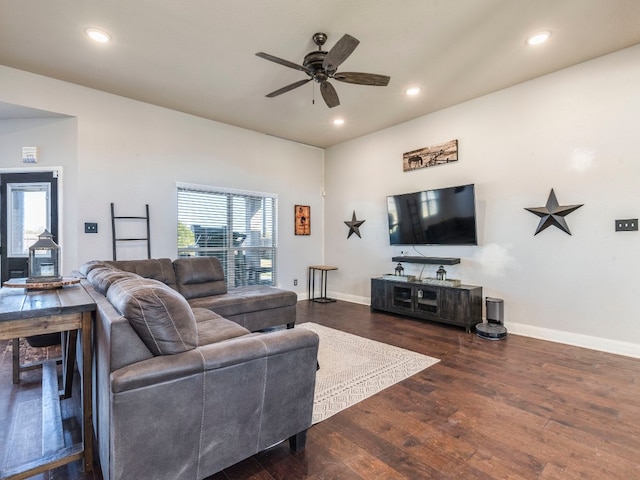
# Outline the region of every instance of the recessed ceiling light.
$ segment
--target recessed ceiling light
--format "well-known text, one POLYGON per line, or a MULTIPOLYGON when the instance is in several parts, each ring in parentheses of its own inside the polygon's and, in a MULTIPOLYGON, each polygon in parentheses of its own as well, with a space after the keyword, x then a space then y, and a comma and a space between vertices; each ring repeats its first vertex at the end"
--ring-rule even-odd
POLYGON ((413 96, 418 94, 419 92, 420 94, 421 88, 419 87, 410 87, 405 90, 405 94, 409 96, 413 96))
POLYGON ((337 118, 333 120, 332 123, 337 126, 343 125, 345 122, 346 121, 342 118, 337 118))
POLYGON ((551 35, 551 31, 541 31, 536 33, 535 33, 528 37, 527 42, 527 44, 532 45, 538 45, 543 43, 547 41, 551 35))
POLYGON ((106 32, 102 30, 95 28, 87 28, 85 31, 88 36, 93 40, 100 43, 106 43, 111 40, 111 36, 106 32))

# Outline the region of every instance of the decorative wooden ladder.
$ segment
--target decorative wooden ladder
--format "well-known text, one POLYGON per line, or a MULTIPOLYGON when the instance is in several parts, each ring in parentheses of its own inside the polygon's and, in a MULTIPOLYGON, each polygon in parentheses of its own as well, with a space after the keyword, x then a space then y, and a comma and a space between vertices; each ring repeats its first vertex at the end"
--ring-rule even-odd
POLYGON ((116 216, 114 203, 111 203, 111 218, 112 228, 113 250, 113 261, 117 260, 117 246, 119 242, 130 242, 134 241, 141 242, 146 242, 147 246, 147 258, 151 259, 150 236, 150 224, 149 205, 145 204, 146 210, 146 216, 116 216), (119 238, 116 234, 116 226, 117 222, 122 220, 127 221, 146 221, 146 237, 138 238, 119 238))

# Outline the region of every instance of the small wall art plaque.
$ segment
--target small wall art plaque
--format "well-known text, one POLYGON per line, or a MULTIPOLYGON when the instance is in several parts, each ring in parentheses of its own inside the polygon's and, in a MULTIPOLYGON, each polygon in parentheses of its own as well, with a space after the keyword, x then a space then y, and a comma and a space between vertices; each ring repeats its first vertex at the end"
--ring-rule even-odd
POLYGON ((310 235, 310 206, 300 205, 295 205, 295 235, 310 235))
POLYGON ((458 160, 458 140, 452 140, 448 142, 407 152, 403 154, 403 171, 405 172, 454 162, 458 160))

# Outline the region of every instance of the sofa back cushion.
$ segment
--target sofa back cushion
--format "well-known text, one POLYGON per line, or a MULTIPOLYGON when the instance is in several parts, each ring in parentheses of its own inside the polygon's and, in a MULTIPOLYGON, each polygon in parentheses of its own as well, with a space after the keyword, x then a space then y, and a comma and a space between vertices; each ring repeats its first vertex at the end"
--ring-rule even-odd
POLYGON ((173 267, 172 262, 169 258, 160 258, 158 259, 126 260, 116 261, 105 261, 105 263, 121 270, 134 273, 145 278, 157 280, 176 290, 176 280, 173 267))
POLYGON ((219 295, 227 293, 224 271, 218 258, 213 256, 203 257, 193 257, 176 259, 173 263, 178 290, 186 299, 198 298, 215 295, 219 295))
POLYGON ((139 278, 122 279, 112 284, 107 291, 107 297, 110 302, 128 321, 150 351, 157 356, 184 352, 196 348, 198 343, 198 335, 195 317, 188 303, 179 293, 158 281, 139 278))
POLYGON ((93 268, 86 274, 87 278, 95 289, 102 294, 106 296, 108 290, 111 285, 117 281, 129 278, 136 278, 140 279, 143 278, 134 273, 122 271, 111 266, 106 265, 93 268))

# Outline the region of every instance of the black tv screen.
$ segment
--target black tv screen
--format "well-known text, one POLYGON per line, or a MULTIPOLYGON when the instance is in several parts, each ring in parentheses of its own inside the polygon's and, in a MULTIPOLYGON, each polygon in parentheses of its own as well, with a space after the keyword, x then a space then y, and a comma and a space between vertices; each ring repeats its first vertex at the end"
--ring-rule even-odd
POLYGON ((465 185, 390 196, 387 197, 387 202, 390 245, 477 245, 474 184, 465 185))

